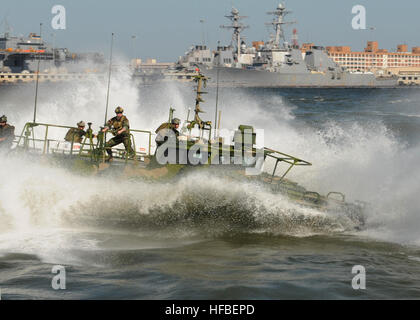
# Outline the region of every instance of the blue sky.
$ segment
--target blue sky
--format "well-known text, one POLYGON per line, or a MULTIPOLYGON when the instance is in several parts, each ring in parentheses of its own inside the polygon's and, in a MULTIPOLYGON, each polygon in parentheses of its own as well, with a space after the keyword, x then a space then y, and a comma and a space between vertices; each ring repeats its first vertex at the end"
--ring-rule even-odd
MULTIPOLYGON (((243 32, 249 44, 252 40, 267 40, 271 30, 263 24, 271 19, 265 12, 274 10, 280 1, 270 0, 124 0, 115 1, 84 0, 15 0, 3 1, 0 16, 2 23, 0 31, 3 32, 5 18, 13 29, 13 33, 26 35, 30 32, 38 32, 40 21, 43 25, 44 38, 49 42, 53 42, 51 34, 55 33, 56 44, 76 52, 101 51, 107 56, 109 51, 111 32, 116 34, 115 49, 129 57, 156 58, 160 61, 174 61, 193 44, 202 44, 203 38, 213 49, 219 40, 223 43, 229 43, 231 36, 228 30, 219 29, 220 25, 229 23, 224 16, 229 13, 233 4, 243 15, 249 17, 243 21, 251 27, 243 32), (66 30, 53 30, 51 26, 52 15, 51 8, 55 5, 63 5, 66 9, 66 30)), ((363 50, 367 40, 378 40, 382 49, 394 49, 399 43, 406 43, 410 46, 420 46, 420 21, 417 17, 420 10, 420 1, 410 0, 286 0, 286 6, 294 12, 288 16, 288 20, 297 21, 296 25, 286 28, 288 38, 293 28, 297 28, 299 33, 299 42, 314 42, 319 45, 348 45, 357 50, 363 50), (352 7, 359 4, 365 6, 367 11, 367 27, 375 27, 375 30, 352 30, 351 23, 353 18, 352 7)))

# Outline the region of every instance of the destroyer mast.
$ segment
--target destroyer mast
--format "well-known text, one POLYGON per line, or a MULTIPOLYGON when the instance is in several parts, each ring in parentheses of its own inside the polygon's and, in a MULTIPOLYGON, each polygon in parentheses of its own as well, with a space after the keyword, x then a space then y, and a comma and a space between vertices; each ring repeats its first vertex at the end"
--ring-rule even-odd
POLYGON ((279 49, 281 48, 280 43, 280 39, 284 40, 283 41, 283 46, 286 41, 285 38, 283 27, 283 25, 288 24, 293 24, 296 22, 285 22, 284 19, 287 14, 291 13, 291 11, 286 10, 285 5, 280 3, 276 9, 277 10, 273 11, 267 12, 267 14, 272 15, 276 16, 275 17, 272 22, 266 23, 266 25, 271 25, 273 26, 276 33, 274 39, 271 39, 270 44, 273 49, 279 49))
POLYGON ((240 20, 241 20, 248 17, 244 16, 239 16, 239 12, 236 8, 232 7, 231 15, 226 15, 225 17, 231 20, 232 24, 227 26, 223 25, 220 26, 220 28, 231 29, 233 29, 233 33, 232 38, 233 42, 236 42, 237 48, 237 60, 239 63, 241 51, 241 38, 240 33, 245 29, 250 27, 241 23, 240 20))

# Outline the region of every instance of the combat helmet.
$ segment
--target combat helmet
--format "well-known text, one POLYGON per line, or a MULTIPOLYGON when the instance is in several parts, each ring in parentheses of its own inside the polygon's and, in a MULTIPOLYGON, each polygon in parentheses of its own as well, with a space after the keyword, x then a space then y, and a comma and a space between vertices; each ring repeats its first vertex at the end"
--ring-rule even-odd
POLYGON ((7 117, 4 115, 0 117, 0 123, 3 122, 5 122, 6 124, 7 120, 7 117))
POLYGON ((86 126, 84 121, 81 121, 77 123, 77 126, 80 127, 85 127, 86 126))
POLYGON ((179 120, 181 119, 175 118, 173 119, 172 119, 171 123, 175 125, 178 124, 179 125, 181 121, 179 120))
POLYGON ((121 107, 119 106, 115 109, 115 113, 123 113, 124 111, 125 110, 121 107))

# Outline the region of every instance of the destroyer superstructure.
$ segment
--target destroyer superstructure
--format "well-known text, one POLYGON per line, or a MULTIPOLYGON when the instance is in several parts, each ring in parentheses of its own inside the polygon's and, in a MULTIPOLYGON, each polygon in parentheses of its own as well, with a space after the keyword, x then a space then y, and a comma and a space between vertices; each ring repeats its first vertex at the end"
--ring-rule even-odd
POLYGON ((241 17, 238 10, 233 8, 230 16, 226 16, 232 21, 232 26, 223 26, 224 28, 229 27, 234 30, 233 38, 235 41, 228 46, 220 46, 209 56, 210 50, 205 47, 205 54, 202 46, 193 47, 178 63, 179 68, 183 70, 191 70, 197 66, 201 68, 202 72, 212 78, 214 83, 216 78, 220 86, 259 87, 393 87, 398 85, 397 77, 391 76, 376 76, 373 72, 357 73, 352 73, 339 65, 330 58, 324 47, 318 46, 313 46, 307 50, 303 50, 295 43, 289 44, 286 40, 283 26, 292 22, 285 21, 285 16, 290 13, 283 4, 279 4, 275 11, 267 12, 275 17, 269 24, 274 27, 275 34, 266 42, 255 42, 253 47, 247 47, 241 36, 241 31, 246 28, 239 21, 241 17))

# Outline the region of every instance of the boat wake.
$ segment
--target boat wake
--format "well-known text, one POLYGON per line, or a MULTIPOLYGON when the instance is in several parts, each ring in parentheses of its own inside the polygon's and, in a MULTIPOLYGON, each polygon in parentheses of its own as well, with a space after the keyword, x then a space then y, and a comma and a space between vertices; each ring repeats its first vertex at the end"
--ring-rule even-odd
MULTIPOLYGON (((331 214, 300 206, 277 194, 272 193, 259 186, 248 183, 230 181, 217 177, 209 177, 204 173, 191 174, 171 183, 151 183, 109 179, 105 177, 85 177, 73 174, 62 169, 46 167, 39 164, 30 164, 25 161, 0 158, 0 176, 14 176, 9 182, 0 186, 0 255, 17 254, 31 254, 46 262, 56 262, 74 265, 85 264, 90 254, 96 255, 105 250, 137 250, 175 246, 222 237, 234 237, 246 234, 262 234, 269 237, 287 236, 305 237, 317 234, 332 235, 354 230, 357 224, 342 213, 331 214)), ((100 261, 93 259, 93 263, 100 261)))
POLYGON ((14 185, 2 186, 2 195, 0 199, 1 217, 3 228, 7 225, 8 230, 17 230, 39 228, 73 228, 89 226, 94 229, 102 229, 150 231, 173 236, 182 235, 214 236, 253 232, 272 234, 305 235, 320 233, 340 232, 353 229, 357 225, 343 214, 329 214, 295 204, 279 194, 274 194, 260 186, 249 183, 231 181, 218 177, 209 177, 205 172, 193 173, 171 183, 155 183, 137 182, 93 177, 89 178, 73 175, 63 170, 39 166, 30 168, 31 175, 24 169, 14 180, 14 185))
POLYGON ((84 213, 82 218, 72 215, 75 210, 71 208, 66 216, 67 221, 74 223, 79 219, 84 224, 124 227, 129 229, 152 230, 174 234, 192 234, 204 236, 234 235, 240 233, 256 232, 276 235, 280 234, 295 235, 307 235, 318 233, 340 232, 353 229, 357 225, 357 221, 352 221, 343 214, 332 215, 295 204, 278 194, 274 194, 250 184, 235 182, 231 182, 218 178, 207 179, 204 174, 186 176, 173 184, 141 185, 136 186, 137 192, 131 196, 127 197, 119 209, 115 210, 116 199, 94 196, 82 203, 77 204, 84 213))
MULTIPOLYGON (((308 236, 316 234, 334 235, 354 231, 357 224, 342 212, 327 213, 299 205, 254 184, 233 182, 213 176, 193 174, 169 184, 136 182, 77 176, 57 168, 50 168, 22 160, 12 160, 0 157, 0 175, 4 182, 0 186, 0 252, 22 252, 33 254, 50 250, 54 252, 71 248, 98 249, 97 235, 131 235, 126 247, 136 247, 148 241, 162 239, 166 245, 180 239, 187 240, 251 233, 263 233, 269 236, 308 236), (95 233, 93 238, 85 235, 95 233)), ((232 90, 224 94, 222 124, 231 128, 239 124, 253 124, 256 129, 265 128, 265 145, 300 157, 313 163, 312 167, 294 169, 288 177, 308 188, 326 194, 330 191, 342 191, 349 201, 360 199, 370 203, 364 230, 358 233, 377 239, 401 243, 420 244, 418 233, 418 198, 420 173, 418 169, 419 147, 406 148, 382 122, 360 123, 356 121, 335 122, 326 118, 312 127, 294 115, 295 105, 277 94, 259 95, 232 90)), ((155 90, 127 86, 125 77, 113 83, 113 93, 110 105, 124 105, 129 112, 133 128, 156 128, 170 105, 177 107, 177 117, 186 118, 188 102, 192 96, 191 89, 168 84, 155 90)), ((75 85, 75 89, 43 94, 39 116, 43 122, 71 125, 82 119, 92 120, 96 125, 102 123, 104 115, 91 105, 105 97, 106 85, 101 83, 86 87, 75 85)), ((14 105, 21 105, 22 109, 12 122, 19 129, 32 116, 32 96, 21 103, 11 98, 6 104, 5 112, 13 110, 14 105)), ((208 105, 214 105, 214 97, 209 96, 208 105)))

